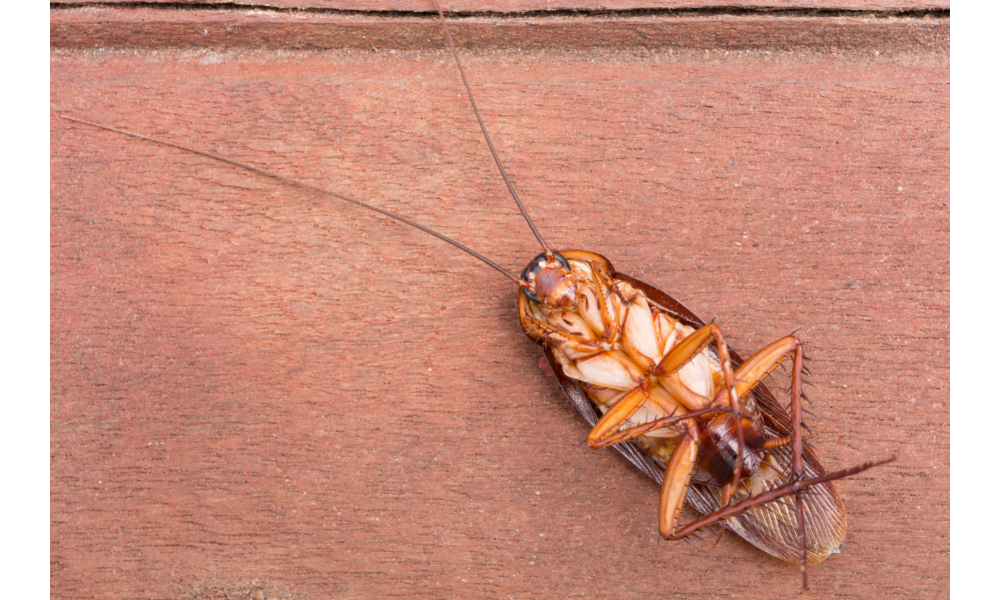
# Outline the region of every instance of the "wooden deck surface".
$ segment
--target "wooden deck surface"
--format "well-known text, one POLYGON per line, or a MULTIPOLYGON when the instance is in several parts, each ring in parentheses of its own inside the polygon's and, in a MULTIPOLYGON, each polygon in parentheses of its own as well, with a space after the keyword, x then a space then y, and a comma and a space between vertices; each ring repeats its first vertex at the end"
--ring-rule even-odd
MULTIPOLYGON (((598 0, 456 0, 439 1, 444 9, 451 12, 496 13, 514 14, 532 12, 611 11, 685 10, 695 12, 714 10, 728 11, 749 9, 782 10, 873 11, 896 13, 950 9, 950 0, 598 0)), ((156 5, 211 7, 215 5, 237 6, 242 5, 258 9, 262 7, 320 10, 332 12, 349 11, 382 12, 433 12, 433 0, 397 0, 393 2, 382 0, 146 0, 143 4, 156 5)), ((134 5, 134 0, 54 0, 51 4, 57 7, 61 5, 81 6, 134 5)))
MULTIPOLYGON (((539 251, 496 174, 439 31, 392 45, 388 33, 408 16, 367 17, 329 49, 297 44, 327 16, 275 16, 282 34, 261 45, 251 25, 260 16, 233 11, 206 19, 206 37, 150 38, 129 8, 52 11, 51 120, 51 589, 53 598, 208 598, 259 597, 311 598, 504 598, 784 598, 798 592, 798 570, 729 535, 711 552, 712 537, 684 544, 657 540, 657 487, 614 452, 586 449, 586 426, 538 364, 541 352, 520 333, 511 282, 433 238, 368 213, 198 157, 61 120, 67 113, 215 151, 399 212, 469 244, 514 271, 539 251)), ((949 65, 947 16, 872 18, 782 17, 753 14, 715 18, 715 33, 669 39, 626 35, 629 17, 579 17, 577 43, 525 44, 502 18, 463 19, 454 26, 468 74, 499 152, 543 234, 557 247, 593 250, 609 257, 618 269, 658 286, 728 332, 736 348, 746 353, 795 330, 812 356, 811 423, 824 433, 814 441, 828 470, 898 452, 900 461, 840 483, 850 525, 843 553, 810 570, 814 598, 946 598, 949 563, 949 65), (784 36, 756 43, 744 33, 765 30, 769 18, 784 36), (839 48, 812 31, 849 31, 839 48)), ((185 20, 184 10, 155 13, 162 22, 185 20)), ((678 27, 657 14, 652 32, 678 27)))

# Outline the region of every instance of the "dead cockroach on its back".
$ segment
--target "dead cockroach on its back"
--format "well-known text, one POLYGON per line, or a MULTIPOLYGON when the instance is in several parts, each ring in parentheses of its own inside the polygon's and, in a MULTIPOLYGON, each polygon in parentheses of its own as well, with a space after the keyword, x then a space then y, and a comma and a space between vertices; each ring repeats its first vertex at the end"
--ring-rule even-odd
POLYGON ((528 216, 488 137, 442 14, 441 19, 470 101, 503 179, 543 250, 517 277, 484 256, 432 230, 403 217, 344 196, 211 153, 68 116, 67 119, 195 153, 338 198, 383 214, 442 239, 497 270, 519 286, 518 315, 527 336, 544 347, 545 355, 570 400, 593 427, 587 442, 593 447, 614 446, 651 477, 662 481, 659 515, 660 532, 666 539, 679 539, 719 522, 756 546, 778 558, 802 563, 804 580, 806 564, 821 561, 842 544, 847 519, 832 481, 886 462, 882 461, 827 474, 801 432, 802 344, 794 337, 782 338, 744 361, 729 349, 720 327, 705 323, 670 296, 645 283, 616 272, 608 259, 590 252, 550 249, 528 216), (787 358, 792 362, 791 412, 787 412, 760 380, 787 358), (677 518, 687 504, 706 516, 682 526, 677 518))

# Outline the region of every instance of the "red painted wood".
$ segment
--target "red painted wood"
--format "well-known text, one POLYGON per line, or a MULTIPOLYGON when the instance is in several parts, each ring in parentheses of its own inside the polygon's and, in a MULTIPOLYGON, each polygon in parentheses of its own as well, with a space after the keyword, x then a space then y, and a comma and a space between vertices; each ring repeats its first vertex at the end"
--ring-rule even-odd
MULTIPOLYGON (((501 187, 448 56, 436 50, 312 52, 253 50, 95 48, 79 27, 74 49, 58 43, 51 61, 52 598, 221 598, 263 589, 278 597, 637 597, 658 594, 772 598, 797 592, 798 569, 770 558, 729 535, 710 553, 711 540, 679 545, 656 541, 656 487, 615 454, 585 448, 586 427, 538 365, 539 350, 519 333, 511 283, 438 241, 369 214, 193 156, 63 121, 60 110, 224 153, 397 210, 472 245, 514 270, 538 251, 501 187)), ((948 371, 949 66, 946 41, 876 54, 877 46, 836 53, 821 49, 729 51, 634 46, 518 51, 481 45, 462 54, 488 125, 538 226, 557 247, 585 248, 610 256, 618 269, 661 287, 723 327, 744 353, 797 329, 812 356, 811 421, 825 431, 815 442, 828 469, 899 452, 900 462, 841 483, 850 525, 844 553, 811 570, 815 597, 939 598, 947 593, 949 476, 948 371)))
MULTIPOLYGON (((509 13, 564 10, 577 11, 610 10, 685 9, 689 10, 706 9, 758 8, 786 10, 793 9, 811 9, 901 11, 950 9, 950 2, 946 0, 602 0, 598 2, 591 0, 508 0, 485 2, 481 0, 450 0, 440 2, 444 9, 453 12, 486 12, 509 13)), ((234 5, 263 6, 279 8, 307 8, 354 11, 410 11, 421 12, 434 11, 431 0, 397 0, 390 2, 377 0, 147 0, 147 4, 234 5)), ((54 4, 129 4, 133 0, 55 0, 54 4)))
MULTIPOLYGON (((837 16, 823 18, 762 15, 660 15, 627 18, 605 17, 572 17, 511 19, 483 18, 461 19, 451 25, 458 48, 505 48, 534 51, 560 49, 574 51, 586 48, 617 49, 631 47, 651 49, 746 50, 782 50, 888 52, 948 52, 950 37, 948 18, 880 18, 837 16)), ((137 9, 82 9, 52 11, 50 39, 54 48, 173 48, 305 50, 346 49, 438 50, 445 47, 443 31, 435 19, 412 17, 345 16, 336 14, 302 15, 239 11, 163 10, 145 8, 137 9)))

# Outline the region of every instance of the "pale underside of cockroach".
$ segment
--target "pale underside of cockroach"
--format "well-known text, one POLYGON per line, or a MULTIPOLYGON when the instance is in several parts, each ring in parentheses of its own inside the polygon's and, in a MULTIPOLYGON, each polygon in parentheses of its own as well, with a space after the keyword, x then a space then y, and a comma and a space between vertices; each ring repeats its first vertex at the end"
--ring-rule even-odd
MULTIPOLYGON (((706 347, 682 367, 671 384, 650 374, 651 366, 705 323, 696 315, 665 293, 645 283, 615 272, 609 260, 599 255, 576 250, 557 253, 565 259, 577 286, 572 308, 548 307, 529 291, 518 298, 522 325, 529 337, 545 347, 545 355, 570 401, 592 427, 623 398, 634 384, 628 373, 637 370, 652 381, 647 398, 619 429, 634 427, 690 409, 675 398, 690 391, 711 399, 725 385, 720 359, 714 348, 706 347), (678 378, 687 390, 678 391, 678 378)), ((793 496, 787 496, 751 508, 726 520, 727 527, 758 548, 784 561, 799 562, 801 555, 793 496)), ((814 564, 839 551, 846 534, 846 514, 833 482, 808 487, 802 494, 809 564, 814 564)), ((662 427, 613 446, 647 475, 662 485, 667 465, 683 433, 681 422, 674 426, 662 427)), ((731 497, 734 503, 785 485, 792 471, 792 452, 787 443, 766 450, 731 497)), ((741 412, 762 431, 766 440, 788 440, 793 432, 789 414, 762 383, 740 397, 741 412)), ((695 470, 684 503, 705 515, 718 511, 725 501, 720 481, 703 481, 710 476, 695 470)), ((804 477, 809 479, 826 474, 811 446, 804 444, 804 477)), ((735 368, 744 362, 730 350, 729 358, 735 368)))

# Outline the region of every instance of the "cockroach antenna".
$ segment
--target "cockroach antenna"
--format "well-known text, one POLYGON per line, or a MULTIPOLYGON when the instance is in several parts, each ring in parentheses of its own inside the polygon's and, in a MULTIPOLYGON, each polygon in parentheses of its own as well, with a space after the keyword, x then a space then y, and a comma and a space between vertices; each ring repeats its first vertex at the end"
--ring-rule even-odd
POLYGON ((320 187, 297 180, 216 154, 149 136, 113 127, 96 122, 60 114, 63 119, 132 137, 203 156, 299 187, 311 190, 378 213, 420 230, 452 245, 488 265, 516 283, 520 284, 521 280, 491 260, 466 246, 450 238, 416 222, 391 212, 320 187))
POLYGON ((456 63, 464 86, 477 120, 497 166, 511 195, 532 232, 544 250, 547 257, 551 260, 553 255, 552 251, 544 240, 528 214, 505 170, 489 135, 476 103, 458 54, 455 49, 448 25, 443 12, 437 0, 432 1, 442 23, 448 45, 456 63))

